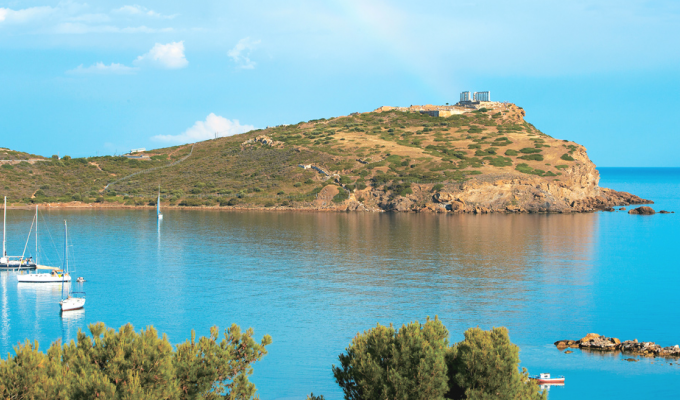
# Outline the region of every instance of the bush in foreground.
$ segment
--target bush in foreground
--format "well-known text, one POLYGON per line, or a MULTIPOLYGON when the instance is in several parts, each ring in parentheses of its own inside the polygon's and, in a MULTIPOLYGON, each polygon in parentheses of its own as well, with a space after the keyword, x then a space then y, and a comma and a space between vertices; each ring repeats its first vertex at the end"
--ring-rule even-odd
POLYGON ((537 384, 529 380, 526 370, 519 371, 519 348, 510 342, 507 328, 494 328, 488 332, 475 327, 466 331, 464 341, 448 346, 448 332, 439 319, 428 319, 425 324, 411 323, 398 330, 391 326, 387 327, 379 325, 355 337, 344 354, 339 355, 340 367, 333 366, 333 372, 336 380, 343 390, 347 400, 398 399, 421 400, 466 399, 545 399, 545 395, 540 393, 537 384))
POLYGON ((103 323, 89 325, 91 337, 79 330, 77 341, 62 345, 59 341, 53 343, 46 354, 39 351, 38 344, 27 343, 15 347, 16 355, 0 361, 0 398, 50 399, 64 398, 77 399, 197 399, 215 399, 224 397, 232 399, 251 399, 257 388, 247 379, 252 373, 252 364, 267 354, 265 347, 271 343, 271 337, 266 334, 259 345, 253 338, 252 328, 243 333, 237 325, 231 325, 220 342, 218 328, 213 326, 209 337, 200 337, 197 342, 193 330, 191 339, 173 348, 165 335, 161 338, 153 327, 136 333, 130 323, 117 330, 107 329, 103 323))

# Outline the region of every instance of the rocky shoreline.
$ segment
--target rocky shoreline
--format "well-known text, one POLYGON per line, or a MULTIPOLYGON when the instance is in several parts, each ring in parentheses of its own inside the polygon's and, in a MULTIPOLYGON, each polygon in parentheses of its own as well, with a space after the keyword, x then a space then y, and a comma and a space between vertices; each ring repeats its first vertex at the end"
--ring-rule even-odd
POLYGON ((607 337, 595 333, 591 333, 579 340, 559 340, 554 343, 558 349, 575 348, 579 348, 583 350, 614 352, 620 352, 628 354, 650 357, 680 358, 680 345, 663 347, 653 342, 640 342, 636 339, 623 341, 613 337, 607 337))

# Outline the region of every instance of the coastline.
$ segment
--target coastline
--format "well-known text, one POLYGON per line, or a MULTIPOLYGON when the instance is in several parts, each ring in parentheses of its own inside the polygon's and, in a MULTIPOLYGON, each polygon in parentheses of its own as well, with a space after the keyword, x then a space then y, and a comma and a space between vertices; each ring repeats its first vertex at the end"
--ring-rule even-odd
MULTIPOLYGON (((644 202, 636 203, 613 205, 611 207, 569 211, 542 211, 519 209, 496 210, 484 208, 475 208, 468 210, 458 210, 454 211, 441 207, 436 203, 431 203, 420 209, 413 210, 382 209, 377 207, 369 208, 365 207, 361 208, 344 204, 336 206, 314 206, 306 207, 274 206, 270 207, 258 206, 247 207, 239 206, 222 206, 218 205, 210 206, 205 205, 199 206, 180 206, 162 205, 163 210, 191 210, 196 211, 201 210, 234 212, 243 211, 290 212, 341 212, 346 213, 353 212, 435 214, 517 214, 576 214, 591 213, 599 211, 627 211, 624 207, 643 204, 655 204, 649 200, 644 200, 644 202)), ((71 203, 64 203, 14 204, 7 204, 7 210, 34 210, 36 205, 43 209, 100 210, 116 210, 123 209, 156 210, 156 205, 132 205, 100 203, 69 202, 71 203)))

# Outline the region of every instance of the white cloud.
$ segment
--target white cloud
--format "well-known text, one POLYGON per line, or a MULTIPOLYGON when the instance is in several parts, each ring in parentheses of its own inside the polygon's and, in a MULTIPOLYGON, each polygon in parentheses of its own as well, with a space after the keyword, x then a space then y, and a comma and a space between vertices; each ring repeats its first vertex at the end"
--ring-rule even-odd
POLYGON ((164 44, 156 43, 152 49, 147 53, 138 57, 134 62, 135 65, 142 66, 148 66, 159 67, 169 69, 177 69, 186 67, 188 63, 187 59, 185 58, 183 41, 178 42, 174 42, 163 45, 164 44))
POLYGON ((145 7, 137 5, 125 5, 117 9, 112 10, 114 13, 131 15, 134 16, 146 16, 155 18, 170 19, 176 18, 177 14, 169 15, 163 15, 155 11, 149 9, 145 7))
POLYGON ((241 125, 238 120, 230 120, 220 116, 211 113, 207 116, 205 121, 198 121, 191 127, 179 135, 158 135, 151 138, 152 140, 166 143, 181 144, 196 142, 215 138, 215 132, 218 137, 230 136, 246 132, 255 129, 253 125, 241 125))
POLYGON ((189 64, 184 55, 184 47, 183 42, 174 42, 165 45, 157 43, 152 47, 150 51, 138 57, 133 62, 136 67, 132 67, 117 63, 112 63, 108 65, 98 62, 88 67, 84 67, 83 64, 74 69, 65 72, 69 74, 131 74, 137 72, 142 67, 151 67, 171 69, 176 69, 185 67, 189 64))
POLYGON ((138 69, 133 67, 129 67, 122 64, 116 63, 111 63, 109 66, 101 62, 96 62, 98 63, 92 65, 84 68, 82 64, 76 68, 71 70, 67 71, 67 73, 72 74, 130 74, 135 73, 138 69))
POLYGON ((254 69, 256 64, 255 62, 250 59, 250 55, 252 51, 256 49, 257 45, 259 45, 261 41, 259 40, 254 40, 249 37, 245 37, 238 42, 234 48, 233 48, 227 53, 240 68, 247 69, 254 69))
POLYGON ((0 22, 12 23, 23 23, 42 18, 54 12, 54 8, 47 6, 42 6, 40 7, 34 7, 18 10, 14 10, 7 8, 0 8, 0 22))

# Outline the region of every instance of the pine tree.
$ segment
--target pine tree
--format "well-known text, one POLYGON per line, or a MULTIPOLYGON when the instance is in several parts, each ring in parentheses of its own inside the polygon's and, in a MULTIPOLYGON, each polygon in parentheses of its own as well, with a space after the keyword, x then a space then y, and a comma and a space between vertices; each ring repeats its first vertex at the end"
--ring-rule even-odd
POLYGON ((529 380, 526 370, 519 371, 519 348, 510 342, 507 328, 494 328, 488 332, 478 328, 471 328, 466 331, 464 340, 452 346, 446 356, 448 369, 450 390, 446 397, 453 399, 487 399, 491 398, 503 400, 538 399, 545 398, 539 391, 537 384, 529 380))
POLYGON ((386 327, 379 324, 374 328, 356 336, 344 354, 339 355, 340 367, 333 366, 333 372, 336 380, 343 390, 347 400, 368 400, 389 399, 430 400, 443 399, 448 388, 446 370, 445 355, 448 345, 448 332, 439 319, 435 317, 434 321, 428 318, 424 325, 416 322, 403 326, 397 332, 392 325, 386 327))

